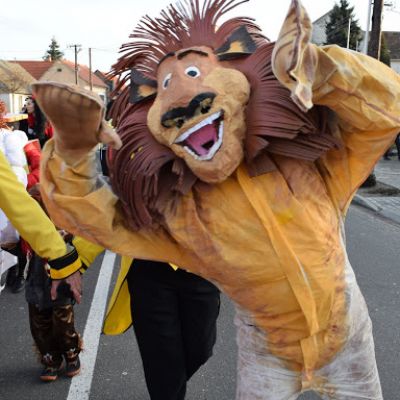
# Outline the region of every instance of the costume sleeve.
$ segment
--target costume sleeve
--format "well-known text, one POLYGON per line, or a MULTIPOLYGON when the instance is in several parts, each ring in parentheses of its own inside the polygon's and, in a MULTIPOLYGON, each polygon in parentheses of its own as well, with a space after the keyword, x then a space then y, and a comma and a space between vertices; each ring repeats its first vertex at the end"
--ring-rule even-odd
POLYGON ((176 243, 163 229, 133 231, 126 227, 126 221, 123 215, 119 211, 119 199, 113 192, 104 178, 99 172, 99 166, 96 160, 94 151, 73 166, 67 164, 54 150, 54 141, 50 138, 42 152, 41 177, 40 176, 42 198, 48 211, 56 225, 75 235, 82 237, 92 243, 127 257, 148 259, 169 262, 179 265, 187 265, 187 260, 176 243))
POLYGON ((77 250, 81 259, 83 266, 80 272, 84 273, 88 267, 92 264, 99 254, 100 254, 104 251, 104 247, 92 243, 78 236, 75 236, 72 242, 74 246, 77 250))
POLYGON ((23 238, 30 244, 34 251, 44 258, 56 258, 65 255, 66 251, 66 245, 49 219, 36 201, 29 196, 24 187, 16 178, 2 152, 0 152, 0 207, 23 238))
POLYGON ((29 196, 23 185, 17 181, 16 177, 2 152, 0 152, 0 207, 13 225, 24 239, 29 243, 32 248, 40 257, 48 259, 51 268, 50 273, 53 279, 61 279, 66 277, 77 271, 81 267, 81 263, 75 249, 68 249, 66 245, 53 224, 35 200, 29 196))
POLYGON ((328 152, 317 164, 326 183, 332 199, 336 202, 341 211, 345 212, 354 193, 368 176, 377 161, 394 141, 397 134, 400 130, 400 76, 394 71, 375 59, 362 54, 335 46, 318 47, 310 43, 311 23, 305 11, 298 1, 293 1, 274 50, 273 65, 275 75, 291 92, 293 101, 305 111, 316 105, 326 106, 333 111, 330 120, 331 130, 343 143, 342 149, 328 152))

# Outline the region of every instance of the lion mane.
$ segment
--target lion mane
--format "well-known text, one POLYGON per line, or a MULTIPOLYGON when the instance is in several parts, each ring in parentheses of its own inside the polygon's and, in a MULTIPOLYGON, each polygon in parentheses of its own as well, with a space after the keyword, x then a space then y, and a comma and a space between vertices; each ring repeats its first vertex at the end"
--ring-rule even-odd
POLYGON ((139 71, 145 80, 156 80, 156 72, 159 61, 169 53, 189 47, 205 45, 215 50, 224 46, 227 39, 236 31, 244 27, 256 45, 255 51, 250 54, 231 55, 220 62, 226 67, 238 69, 246 76, 251 86, 251 94, 246 110, 247 131, 244 145, 245 163, 251 177, 274 171, 277 167, 274 161, 274 154, 313 162, 327 151, 338 147, 339 143, 329 132, 327 121, 327 110, 322 107, 315 107, 306 113, 300 110, 290 98, 290 92, 279 83, 272 72, 271 59, 274 44, 262 35, 260 29, 251 18, 237 17, 218 24, 221 17, 227 12, 248 0, 206 0, 202 7, 199 0, 191 0, 175 5, 171 5, 157 18, 143 17, 130 37, 132 41, 120 47, 122 55, 108 76, 119 79, 113 94, 119 93, 109 113, 124 144, 120 150, 108 150, 108 163, 112 188, 121 200, 121 207, 130 228, 135 230, 163 223, 163 216, 167 208, 173 209, 180 197, 190 190, 204 190, 204 185, 172 150, 156 141, 147 127, 147 114, 154 97, 134 104, 130 103, 131 70, 139 71))

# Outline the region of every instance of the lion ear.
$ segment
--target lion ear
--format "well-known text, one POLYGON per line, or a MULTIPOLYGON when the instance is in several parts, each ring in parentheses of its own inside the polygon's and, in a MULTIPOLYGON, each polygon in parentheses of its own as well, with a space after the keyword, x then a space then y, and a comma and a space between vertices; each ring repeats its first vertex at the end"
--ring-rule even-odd
POLYGON ((143 73, 133 68, 131 71, 130 97, 130 102, 135 104, 144 100, 152 98, 156 96, 157 92, 157 83, 156 81, 146 77, 143 73))
POLYGON ((241 26, 241 27, 235 30, 227 39, 223 45, 214 51, 220 61, 230 60, 254 53, 257 47, 254 41, 245 26, 241 26))

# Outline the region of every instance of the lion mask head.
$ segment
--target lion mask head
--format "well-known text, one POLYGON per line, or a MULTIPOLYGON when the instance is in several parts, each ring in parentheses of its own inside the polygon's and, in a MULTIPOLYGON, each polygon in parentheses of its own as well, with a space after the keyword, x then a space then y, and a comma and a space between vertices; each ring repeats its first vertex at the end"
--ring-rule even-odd
POLYGON ((277 154, 312 161, 338 144, 326 129, 325 110, 318 107, 305 114, 291 101, 289 92, 274 77, 271 66, 272 44, 262 34, 251 18, 238 17, 228 20, 218 26, 219 18, 228 11, 247 0, 207 0, 202 7, 198 0, 171 6, 156 19, 145 16, 130 37, 134 40, 122 47, 123 55, 114 66, 110 76, 120 79, 114 93, 120 93, 110 112, 123 143, 122 150, 109 152, 109 165, 113 187, 119 197, 131 227, 136 229, 162 220, 164 211, 198 182, 213 184, 221 182, 233 173, 242 161, 246 162, 250 175, 254 176, 276 169, 272 155, 277 154))

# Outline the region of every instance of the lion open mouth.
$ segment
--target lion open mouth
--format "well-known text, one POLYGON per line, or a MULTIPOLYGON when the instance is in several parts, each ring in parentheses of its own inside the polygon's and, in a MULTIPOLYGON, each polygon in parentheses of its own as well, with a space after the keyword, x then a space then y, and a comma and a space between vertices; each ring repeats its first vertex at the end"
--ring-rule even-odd
POLYGON ((220 148, 222 144, 223 136, 223 112, 220 111, 211 115, 186 131, 177 138, 174 143, 180 145, 191 155, 197 160, 203 161, 206 160, 211 160, 220 148))

